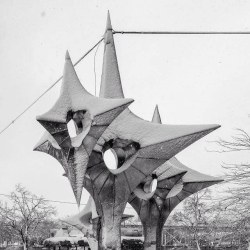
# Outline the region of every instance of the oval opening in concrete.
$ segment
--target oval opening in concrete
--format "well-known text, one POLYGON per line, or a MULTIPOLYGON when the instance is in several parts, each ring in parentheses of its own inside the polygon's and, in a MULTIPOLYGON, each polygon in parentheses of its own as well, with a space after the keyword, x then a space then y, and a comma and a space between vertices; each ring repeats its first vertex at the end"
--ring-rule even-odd
POLYGON ((149 179, 143 186, 139 185, 134 191, 134 194, 139 198, 144 200, 148 200, 148 199, 152 198, 157 188, 157 178, 152 178, 154 179, 149 179))
POLYGON ((117 156, 115 152, 111 147, 110 149, 106 150, 103 154, 103 158, 106 166, 111 170, 113 170, 117 169, 118 164, 118 160, 117 156))
POLYGON ((153 191, 154 193, 157 188, 157 179, 153 179, 151 183, 151 194, 153 191))
POLYGON ((73 138, 77 136, 77 132, 75 123, 73 119, 72 119, 67 123, 67 127, 70 138, 73 138))

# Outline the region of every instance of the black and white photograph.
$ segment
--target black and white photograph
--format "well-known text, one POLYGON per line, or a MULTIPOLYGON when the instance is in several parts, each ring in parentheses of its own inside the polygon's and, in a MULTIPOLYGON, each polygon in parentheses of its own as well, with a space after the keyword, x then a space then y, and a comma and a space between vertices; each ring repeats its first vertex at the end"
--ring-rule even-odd
POLYGON ((250 0, 244 0, 115 0, 0 0, 0 222, 0 250, 225 250, 250 250, 250 0))

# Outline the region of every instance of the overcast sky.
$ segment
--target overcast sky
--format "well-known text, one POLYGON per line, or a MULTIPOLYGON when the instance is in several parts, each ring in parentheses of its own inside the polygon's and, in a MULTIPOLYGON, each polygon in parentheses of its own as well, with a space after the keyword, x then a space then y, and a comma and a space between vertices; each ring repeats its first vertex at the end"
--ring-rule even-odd
MULTIPOLYGON (((250 1, 242 0, 192 0, 132 1, 54 0, 0 0, 0 111, 1 115, 0 128, 2 128, 21 112, 62 74, 65 52, 67 48, 74 62, 102 37, 105 29, 107 10, 110 9, 113 30, 160 31, 250 31, 250 1)), ((235 133, 234 128, 242 128, 249 132, 250 119, 248 115, 250 111, 250 35, 116 35, 115 42, 125 96, 136 100, 130 107, 137 115, 147 120, 151 119, 155 104, 159 105, 163 123, 176 124, 195 124, 214 123, 221 124, 222 128, 210 134, 179 154, 178 157, 185 165, 207 174, 218 176, 224 174, 221 166, 222 162, 246 162, 250 157, 241 153, 229 154, 208 153, 206 149, 215 149, 214 145, 207 142, 216 140, 220 137, 227 139, 235 133)), ((72 190, 66 178, 62 176, 64 170, 55 159, 43 153, 31 151, 45 130, 36 120, 36 116, 45 112, 53 105, 58 96, 60 84, 57 85, 30 110, 0 136, 0 194, 6 194, 14 189, 15 184, 20 183, 37 195, 43 195, 46 199, 75 202, 72 190)), ((94 93, 94 53, 92 53, 76 67, 77 73, 83 85, 89 92, 94 93)), ((54 203, 59 212, 59 217, 77 212, 77 205, 65 205, 54 203)), ((99 87, 103 52, 102 44, 96 54, 97 89, 99 87)), ((88 195, 85 190, 81 203, 85 203, 88 195)))

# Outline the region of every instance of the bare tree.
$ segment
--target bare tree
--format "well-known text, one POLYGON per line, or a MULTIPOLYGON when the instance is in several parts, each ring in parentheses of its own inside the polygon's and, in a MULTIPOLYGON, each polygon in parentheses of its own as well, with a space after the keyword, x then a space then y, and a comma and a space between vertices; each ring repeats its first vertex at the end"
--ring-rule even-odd
POLYGON ((6 221, 5 218, 1 217, 0 218, 0 240, 1 244, 12 242, 14 239, 15 241, 15 235, 11 229, 12 228, 10 228, 6 225, 6 221))
MULTIPOLYGON (((222 166, 225 170, 225 183, 227 187, 226 194, 223 199, 223 204, 225 208, 230 207, 235 208, 233 207, 237 206, 238 213, 244 215, 244 217, 250 217, 250 202, 249 204, 250 196, 250 156, 249 158, 249 162, 231 163, 223 163, 222 166), (229 182, 230 186, 228 184, 229 182)), ((215 151, 221 153, 240 152, 245 152, 250 151, 250 135, 245 131, 241 129, 237 129, 236 135, 232 136, 231 140, 220 139, 216 142, 220 149, 215 151)))
POLYGON ((52 215, 55 215, 55 208, 51 206, 48 202, 41 197, 38 197, 28 191, 23 187, 21 185, 17 185, 15 191, 11 193, 10 198, 10 202, 5 204, 1 203, 0 206, 0 215, 4 220, 5 227, 12 231, 12 233, 16 235, 22 243, 24 247, 24 250, 28 249, 31 238, 36 235, 36 233, 39 228, 46 220, 50 219, 52 215))
POLYGON ((225 152, 244 151, 249 151, 250 149, 250 137, 247 132, 241 129, 236 129, 237 133, 236 135, 232 136, 232 140, 231 141, 225 140, 220 138, 216 143, 220 146, 221 146, 221 149, 215 152, 225 152))
POLYGON ((177 212, 173 215, 172 220, 180 225, 181 225, 188 229, 192 236, 194 242, 199 250, 200 250, 200 244, 202 240, 204 240, 206 235, 211 232, 206 232, 209 221, 213 208, 213 207, 209 205, 207 201, 211 199, 211 193, 209 189, 205 189, 192 195, 183 202, 183 207, 182 211, 177 212), (200 228, 205 228, 206 230, 201 232, 200 228))
POLYGON ((60 227, 60 223, 58 221, 49 219, 50 220, 46 219, 48 220, 45 220, 39 224, 36 230, 32 235, 32 237, 30 241, 30 245, 36 245, 34 244, 41 245, 42 245, 44 240, 50 237, 50 229, 56 228, 60 227))

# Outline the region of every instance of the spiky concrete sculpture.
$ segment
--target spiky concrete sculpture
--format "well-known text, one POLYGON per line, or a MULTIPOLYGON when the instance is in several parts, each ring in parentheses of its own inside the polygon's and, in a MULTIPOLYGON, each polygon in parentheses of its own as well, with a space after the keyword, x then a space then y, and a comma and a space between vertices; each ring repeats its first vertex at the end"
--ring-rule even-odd
POLYGON ((65 63, 63 75, 63 81, 59 98, 51 110, 44 114, 37 117, 37 120, 43 125, 47 132, 35 148, 35 150, 42 151, 50 154, 56 158, 62 165, 69 180, 78 204, 80 203, 83 185, 83 181, 88 162, 89 157, 97 141, 110 123, 132 102, 132 99, 123 99, 111 100, 95 97, 88 93, 81 84, 76 74, 68 52, 66 52, 65 63), (77 136, 71 138, 66 124, 72 119, 76 127, 77 136))
MULTIPOLYGON (((80 110, 74 110, 69 115, 73 117, 76 124, 81 124, 84 129, 80 134, 80 138, 87 138, 76 144, 71 141, 67 141, 68 135, 66 128, 68 107, 72 108, 67 99, 64 107, 64 102, 59 102, 52 111, 66 108, 63 118, 55 121, 55 116, 57 119, 57 112, 50 112, 39 119, 51 135, 45 137, 39 144, 37 149, 50 154, 59 160, 65 168, 66 175, 69 179, 78 202, 80 201, 80 194, 82 186, 87 189, 95 201, 97 212, 100 217, 101 223, 101 227, 99 249, 114 249, 118 250, 121 248, 120 235, 120 225, 123 212, 130 196, 134 191, 138 190, 138 185, 151 175, 158 167, 162 165, 176 154, 202 137, 219 127, 218 125, 162 125, 144 121, 132 113, 129 109, 125 109, 115 120, 112 112, 107 116, 108 121, 97 125, 102 125, 106 129, 92 130, 96 122, 89 122, 89 117, 95 119, 91 111, 104 101, 103 97, 112 99, 117 97, 124 98, 119 73, 110 19, 109 15, 104 40, 105 46, 100 99, 96 100, 95 104, 88 99, 83 97, 81 100, 88 101, 84 108, 84 113, 77 114, 74 119, 75 112, 80 110), (112 170, 108 169, 103 160, 103 154, 107 149, 111 149, 116 153, 118 161, 117 170, 112 170), (68 154, 61 156, 65 152, 70 152, 72 145, 74 149, 72 157, 68 154), (82 120, 84 114, 87 114, 87 119, 82 120), (83 146, 84 150, 77 150, 83 146), (91 132, 91 138, 87 137, 91 132), (61 124, 63 128, 61 133, 61 124)), ((180 169, 175 169, 167 174, 169 179, 174 178, 173 186, 186 170, 180 169)), ((116 104, 119 103, 119 112, 131 101, 125 101, 122 106, 120 101, 114 100, 116 104)), ((84 94, 77 91, 77 101, 84 94)), ((71 71, 74 70, 71 63, 71 71)))
MULTIPOLYGON (((222 181, 221 179, 202 174, 189 168, 182 164, 174 157, 159 168, 165 170, 166 175, 168 172, 168 168, 172 167, 182 169, 188 172, 173 186, 162 184, 165 178, 158 178, 157 187, 153 195, 149 196, 145 191, 141 190, 140 196, 135 192, 132 194, 129 202, 138 214, 142 222, 144 234, 144 249, 151 250, 162 249, 161 245, 162 229, 167 219, 174 208, 183 200, 192 194, 210 186, 218 183, 222 181)), ((161 123, 161 120, 158 107, 156 106, 152 122, 161 123)), ((143 189, 143 185, 139 188, 143 189)))
MULTIPOLYGON (((216 125, 180 126, 154 124, 143 120, 133 114, 130 110, 126 109, 112 123, 103 134, 92 153, 93 157, 93 163, 90 159, 86 182, 93 184, 92 190, 88 188, 89 192, 91 192, 96 204, 97 210, 101 218, 101 241, 102 239, 101 247, 104 249, 120 249, 120 228, 121 216, 125 208, 127 202, 131 194, 143 180, 153 173, 156 169, 183 149, 220 126, 216 125), (103 161, 102 153, 111 147, 116 153, 118 160, 117 170, 109 170, 105 165, 103 161)), ((109 15, 104 40, 105 46, 100 97, 111 98, 120 98, 124 97, 121 84, 114 43, 111 24, 109 15)), ((176 171, 173 175, 169 174, 169 178, 177 175, 176 171)))

